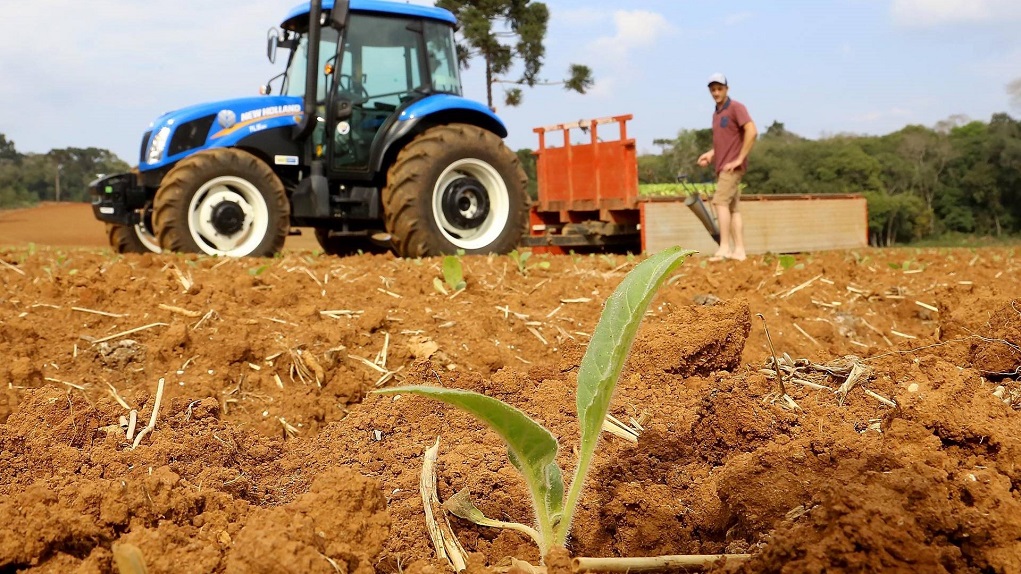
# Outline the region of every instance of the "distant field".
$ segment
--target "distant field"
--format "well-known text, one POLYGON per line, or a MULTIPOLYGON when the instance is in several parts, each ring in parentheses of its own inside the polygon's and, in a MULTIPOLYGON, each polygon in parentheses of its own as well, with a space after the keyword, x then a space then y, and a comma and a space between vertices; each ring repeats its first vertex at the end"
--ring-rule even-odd
MULTIPOLYGON (((35 207, 11 210, 0 210, 0 247, 34 244, 44 246, 67 247, 109 247, 104 224, 95 219, 90 204, 66 202, 57 203, 45 202, 35 207)), ((287 237, 284 249, 293 250, 315 250, 320 248, 311 229, 298 229, 303 233, 287 237)))

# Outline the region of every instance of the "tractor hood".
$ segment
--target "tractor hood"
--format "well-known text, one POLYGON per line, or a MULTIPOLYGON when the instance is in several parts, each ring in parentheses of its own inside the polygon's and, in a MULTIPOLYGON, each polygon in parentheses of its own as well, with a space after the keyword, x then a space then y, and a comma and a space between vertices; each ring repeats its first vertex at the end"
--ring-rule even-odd
POLYGON ((294 126, 300 122, 302 115, 302 97, 281 95, 249 97, 195 105, 164 114, 154 121, 143 137, 139 166, 139 171, 147 171, 163 168, 199 150, 220 147, 230 147, 248 135, 268 129, 294 126))

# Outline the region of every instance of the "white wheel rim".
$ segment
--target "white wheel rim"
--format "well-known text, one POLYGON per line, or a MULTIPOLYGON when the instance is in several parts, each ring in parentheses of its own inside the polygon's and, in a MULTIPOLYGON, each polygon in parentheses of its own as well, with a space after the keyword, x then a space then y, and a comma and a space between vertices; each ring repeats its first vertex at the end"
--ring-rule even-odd
MULTIPOLYGON (((432 195, 432 211, 434 220, 445 239, 460 249, 475 250, 484 248, 496 241, 506 227, 510 214, 510 199, 506 183, 495 168, 483 160, 472 158, 467 158, 453 162, 441 173, 434 187, 432 195), (468 228, 460 227, 446 216, 443 209, 443 201, 444 193, 450 185, 458 180, 466 177, 475 179, 480 183, 489 200, 489 212, 483 221, 474 227, 468 228)), ((461 213, 469 217, 477 211, 479 202, 467 197, 461 213)))
POLYGON ((193 197, 189 206, 189 232, 200 249, 206 254, 228 256, 244 256, 253 252, 266 236, 269 223, 269 209, 264 197, 252 183, 242 178, 234 176, 223 176, 211 180, 200 187, 193 197), (232 234, 226 235, 219 232, 213 224, 214 208, 225 202, 235 203, 243 213, 242 229, 232 234))
POLYGON ((138 223, 133 227, 136 237, 145 248, 154 253, 163 253, 157 239, 147 228, 143 223, 138 223))

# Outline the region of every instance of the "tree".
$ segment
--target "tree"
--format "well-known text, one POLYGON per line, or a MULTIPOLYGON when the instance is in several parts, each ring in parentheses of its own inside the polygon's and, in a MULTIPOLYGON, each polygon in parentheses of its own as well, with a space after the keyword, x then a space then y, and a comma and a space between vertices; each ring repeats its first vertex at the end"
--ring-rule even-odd
POLYGON ((101 175, 128 171, 130 166, 111 152, 104 149, 90 147, 88 148, 68 148, 52 150, 46 155, 49 161, 47 186, 53 191, 52 196, 56 200, 56 186, 59 176, 60 188, 60 200, 73 201, 88 201, 88 184, 101 175))
POLYGON ((774 121, 761 136, 762 141, 774 141, 782 143, 794 143, 804 141, 802 137, 790 132, 785 128, 785 124, 777 121, 774 121))
MULTIPOLYGON (((898 147, 899 155, 907 161, 911 167, 909 190, 923 200, 927 209, 932 213, 934 198, 943 185, 944 173, 954 153, 948 134, 933 130, 920 126, 908 126, 899 132, 900 140, 898 147)), ((929 220, 935 224, 934 218, 929 220)), ((935 230, 931 227, 930 232, 935 230)))
POLYGON ((707 128, 696 130, 681 129, 675 138, 671 139, 660 138, 653 141, 654 145, 661 147, 663 160, 657 167, 661 171, 656 176, 655 180, 648 183, 663 183, 674 182, 680 176, 686 176, 689 181, 696 182, 711 181, 713 177, 712 165, 704 168, 697 165, 697 160, 700 155, 712 147, 712 130, 707 128))
POLYGON ((1011 103, 1015 106, 1021 108, 1021 78, 1017 78, 1010 83, 1007 87, 1008 94, 1011 98, 1011 103))
POLYGON ((15 161, 21 158, 16 149, 13 141, 9 141, 4 134, 0 133, 0 161, 6 160, 15 161))
POLYGON ((826 150, 825 156, 815 167, 813 174, 819 181, 823 191, 837 193, 876 191, 886 192, 880 176, 881 166, 877 159, 866 153, 859 142, 860 138, 851 138, 841 137, 828 139, 818 143, 826 150))
MULTIPOLYGON (((545 53, 544 40, 547 31, 549 12, 545 3, 528 0, 437 0, 436 5, 454 13, 461 24, 462 41, 458 46, 458 59, 462 68, 467 69, 472 59, 479 56, 484 60, 488 106, 493 109, 493 83, 500 83, 532 87, 536 85, 562 85, 565 89, 583 94, 593 85, 590 67, 578 64, 570 64, 567 78, 558 82, 545 81, 539 77, 545 53), (524 65, 521 75, 515 79, 506 77, 517 59, 524 65)), ((505 103, 509 106, 519 105, 523 96, 519 87, 506 90, 505 103)))
POLYGON ((535 152, 529 148, 523 148, 516 151, 516 154, 528 179, 528 186, 527 191, 531 199, 536 200, 538 196, 537 167, 537 158, 535 152))
POLYGON ((880 192, 865 192, 868 208, 869 241, 872 246, 890 246, 899 241, 908 241, 920 238, 924 230, 928 225, 928 214, 921 199, 916 196, 906 194, 890 195, 880 192))

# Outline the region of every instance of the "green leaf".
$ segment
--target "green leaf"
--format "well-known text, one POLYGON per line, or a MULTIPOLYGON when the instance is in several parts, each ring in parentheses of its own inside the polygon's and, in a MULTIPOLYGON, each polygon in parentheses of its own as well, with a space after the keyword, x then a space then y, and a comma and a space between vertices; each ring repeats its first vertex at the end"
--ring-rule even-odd
POLYGON ((497 520, 486 517, 483 512, 476 507, 467 488, 466 487, 449 498, 442 504, 444 509, 461 518, 483 526, 499 528, 505 528, 517 531, 530 537, 540 546, 543 542, 538 532, 531 528, 522 524, 497 520))
POLYGON ((790 255, 779 255, 779 264, 783 269, 788 270, 796 265, 796 260, 794 256, 790 255))
POLYGON ((693 251, 672 247, 652 256, 636 266, 624 279, 608 299, 581 363, 578 374, 577 406, 581 435, 578 465, 565 508, 567 524, 560 528, 555 543, 560 544, 566 540, 569 523, 582 488, 615 388, 642 319, 657 290, 667 278, 693 251))
POLYGON ((547 535, 552 527, 551 519, 562 515, 564 486, 561 472, 555 460, 558 448, 557 441, 551 433, 520 410, 499 400, 475 392, 431 386, 408 386, 380 390, 375 392, 382 394, 410 393, 441 401, 467 412, 497 432, 507 445, 509 458, 514 466, 522 473, 531 492, 541 532, 547 535))
POLYGON ((627 275, 607 301, 580 366, 578 376, 577 408, 582 430, 582 452, 598 437, 605 419, 612 394, 645 312, 658 289, 665 280, 693 251, 672 247, 650 257, 638 265, 627 275))
POLYGON ((466 284, 463 278, 463 269, 461 261, 457 256, 450 255, 443 257, 442 264, 442 270, 446 284, 455 291, 466 288, 466 284))
POLYGON ((443 295, 449 295, 441 279, 437 277, 433 277, 433 283, 434 289, 438 292, 443 295))

